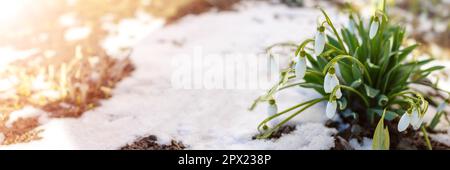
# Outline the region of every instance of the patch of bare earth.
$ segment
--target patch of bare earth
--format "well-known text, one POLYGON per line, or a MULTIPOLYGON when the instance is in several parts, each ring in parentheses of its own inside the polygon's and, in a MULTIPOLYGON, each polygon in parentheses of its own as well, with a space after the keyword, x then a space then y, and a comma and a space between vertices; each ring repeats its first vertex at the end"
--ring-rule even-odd
POLYGON ((186 147, 182 142, 178 141, 172 140, 170 144, 164 144, 162 145, 157 143, 157 137, 153 135, 152 135, 139 139, 132 143, 127 145, 120 148, 120 150, 182 150, 186 148, 186 147))
MULTIPOLYGON (((396 128, 398 126, 392 122, 388 125, 390 134, 390 149, 395 150, 424 150, 428 149, 426 142, 423 136, 419 133, 411 130, 409 131, 400 133, 396 128)), ((371 138, 374 132, 374 128, 366 128, 364 129, 360 128, 361 132, 355 134, 352 130, 354 131, 355 127, 360 126, 356 124, 351 126, 347 128, 338 132, 335 136, 335 147, 331 150, 351 150, 355 149, 349 144, 349 139, 355 139, 359 142, 362 142, 364 137, 371 138)), ((431 146, 435 150, 449 150, 450 146, 444 144, 430 139, 431 146)), ((327 127, 334 128, 338 129, 338 122, 328 121, 326 124, 327 127)))

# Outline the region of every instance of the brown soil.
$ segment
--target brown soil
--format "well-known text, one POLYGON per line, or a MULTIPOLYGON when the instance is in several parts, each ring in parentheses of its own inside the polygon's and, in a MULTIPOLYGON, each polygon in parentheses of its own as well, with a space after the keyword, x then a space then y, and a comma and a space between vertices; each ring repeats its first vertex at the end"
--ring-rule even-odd
POLYGON ((121 150, 182 150, 186 148, 184 144, 183 143, 178 141, 172 140, 171 144, 167 145, 162 145, 157 143, 157 137, 153 135, 150 135, 150 136, 139 139, 133 143, 132 144, 128 144, 120 149, 121 150))
MULTIPOLYGON (((409 130, 407 132, 399 133, 396 128, 396 124, 388 125, 390 134, 390 138, 391 150, 424 150, 428 149, 425 141, 424 137, 419 135, 420 134, 409 130)), ((373 129, 365 130, 358 134, 352 133, 352 127, 350 127, 338 133, 335 137, 335 147, 331 150, 350 150, 354 149, 349 145, 348 141, 352 138, 356 138, 360 143, 363 139, 363 137, 372 138, 371 134, 373 134, 373 129)), ((450 146, 435 141, 430 138, 430 140, 433 150, 449 150, 450 146)), ((337 122, 328 121, 326 124, 327 127, 333 128, 337 128, 337 122)), ((352 126, 358 126, 357 124, 352 126)))
MULTIPOLYGON (((282 135, 291 133, 293 131, 297 128, 296 127, 291 125, 286 125, 282 126, 277 130, 270 135, 267 139, 280 139, 278 138, 282 137, 282 135)), ((257 135, 255 135, 251 138, 254 140, 258 139, 257 138, 257 135)))

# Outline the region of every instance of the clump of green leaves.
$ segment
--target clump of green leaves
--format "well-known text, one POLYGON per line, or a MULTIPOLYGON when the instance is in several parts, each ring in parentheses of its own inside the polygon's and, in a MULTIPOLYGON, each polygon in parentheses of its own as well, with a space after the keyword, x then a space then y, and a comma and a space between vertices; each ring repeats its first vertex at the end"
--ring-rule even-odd
MULTIPOLYGON (((329 119, 333 118, 337 113, 342 117, 365 123, 364 127, 375 127, 375 121, 379 120, 374 136, 374 149, 389 149, 389 131, 384 126, 384 121, 398 122, 398 131, 404 131, 411 125, 414 130, 418 130, 422 125, 423 117, 428 108, 428 103, 420 92, 416 92, 409 87, 410 84, 423 82, 429 74, 445 67, 439 66, 423 69, 422 66, 428 63, 433 59, 419 60, 407 58, 418 45, 404 47, 405 29, 398 25, 390 23, 386 10, 385 0, 378 9, 369 20, 365 20, 357 14, 351 13, 349 17, 349 24, 338 31, 325 11, 320 9, 326 19, 317 26, 317 32, 314 39, 308 39, 296 46, 297 50, 288 68, 282 69, 280 73, 280 80, 264 95, 255 100, 250 109, 254 108, 259 102, 269 102, 269 117, 259 124, 258 129, 261 133, 260 138, 266 138, 291 119, 317 103, 327 101, 326 114, 329 119), (279 112, 276 103, 276 93, 285 89, 299 87, 312 89, 319 93, 322 97, 303 102, 279 112), (289 114, 284 120, 273 122, 278 116, 289 114)), ((432 84, 425 85, 436 87, 432 84)))

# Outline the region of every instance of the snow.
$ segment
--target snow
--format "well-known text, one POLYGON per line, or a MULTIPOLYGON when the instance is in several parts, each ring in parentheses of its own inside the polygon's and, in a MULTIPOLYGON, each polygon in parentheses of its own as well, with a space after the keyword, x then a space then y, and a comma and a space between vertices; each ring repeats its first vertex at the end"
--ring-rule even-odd
POLYGON ((20 119, 22 119, 38 117, 38 120, 40 124, 44 124, 48 119, 47 113, 46 112, 39 109, 35 108, 31 106, 25 106, 25 107, 19 110, 10 113, 9 118, 5 124, 6 127, 11 128, 14 122, 20 119))
POLYGON ((0 49, 0 70, 4 69, 8 64, 20 59, 25 59, 37 53, 38 51, 38 49, 20 50, 15 49, 14 47, 8 46, 1 46, 0 49))
POLYGON ((122 50, 134 45, 143 39, 143 38, 154 30, 162 27, 166 22, 162 19, 156 18, 142 11, 137 11, 134 18, 127 19, 121 20, 118 24, 114 24, 108 16, 103 18, 104 22, 102 27, 114 35, 108 37, 102 42, 102 46, 110 56, 117 57, 125 57, 128 53, 122 50))
POLYGON ((69 28, 65 33, 64 37, 66 41, 76 41, 84 39, 88 37, 91 33, 91 28, 87 26, 83 26, 81 27, 77 27, 69 28))
MULTIPOLYGON (((247 109, 254 99, 266 91, 267 83, 259 83, 252 79, 246 80, 244 87, 218 88, 214 86, 208 89, 203 87, 186 89, 174 87, 172 77, 177 68, 172 65, 174 61, 182 61, 200 49, 203 56, 216 56, 215 59, 222 59, 228 56, 241 56, 242 62, 251 62, 250 57, 257 56, 267 58, 263 53, 264 48, 277 42, 297 41, 314 36, 316 20, 320 13, 315 9, 295 9, 280 5, 271 5, 261 2, 246 2, 239 5, 239 11, 221 12, 211 12, 196 16, 189 16, 174 24, 154 32, 135 47, 131 58, 137 69, 133 72, 132 76, 122 81, 114 91, 111 99, 102 102, 100 107, 85 113, 79 118, 52 119, 38 128, 45 130, 41 134, 43 139, 23 144, 18 144, 0 147, 2 149, 116 149, 145 135, 156 135, 160 144, 168 144, 172 139, 181 141, 191 149, 329 149, 334 146, 334 135, 337 130, 326 128, 323 124, 326 120, 324 113, 324 103, 320 103, 294 118, 290 123, 298 128, 290 134, 284 135, 278 140, 252 140, 252 136, 257 134, 256 125, 266 117, 265 106, 261 105, 252 112, 247 109), (252 82, 260 86, 251 86, 252 82)), ((278 99, 280 110, 306 100, 320 96, 314 92, 303 89, 282 92, 278 99)), ((195 65, 191 68, 206 74, 211 68, 195 65)), ((262 69, 252 71, 266 73, 263 66, 262 69)))
POLYGON ((449 132, 450 134, 450 128, 447 128, 447 133, 435 134, 430 134, 430 138, 436 141, 446 145, 449 146, 450 146, 450 137, 449 132))
POLYGON ((371 150, 372 148, 372 139, 364 137, 362 143, 359 143, 357 139, 350 139, 349 143, 354 149, 359 150, 371 150))

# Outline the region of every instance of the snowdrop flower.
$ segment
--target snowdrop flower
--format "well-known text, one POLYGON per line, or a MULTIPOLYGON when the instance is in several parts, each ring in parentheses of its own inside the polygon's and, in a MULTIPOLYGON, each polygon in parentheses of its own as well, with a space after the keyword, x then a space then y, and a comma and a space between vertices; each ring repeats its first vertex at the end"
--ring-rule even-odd
POLYGON ((318 56, 323 52, 325 45, 325 39, 326 37, 325 32, 325 28, 324 26, 320 26, 318 29, 318 32, 316 33, 314 45, 314 51, 316 56, 318 56))
POLYGON ((332 97, 334 98, 332 100, 327 102, 326 111, 326 116, 330 119, 331 119, 335 116, 337 108, 337 103, 336 98, 332 97))
POLYGON ((398 125, 398 131, 401 132, 405 130, 406 130, 409 125, 412 125, 414 130, 415 130, 419 129, 423 121, 423 117, 420 116, 418 111, 417 109, 413 109, 413 111, 411 115, 410 111, 404 113, 400 119, 398 125))
POLYGON ((407 129, 408 125, 409 125, 411 120, 410 116, 411 117, 409 114, 411 113, 405 112, 400 119, 398 123, 398 131, 401 132, 407 129))
MULTIPOLYGON (((275 100, 274 99, 270 99, 272 100, 269 100, 269 105, 267 109, 269 117, 274 115, 278 113, 278 108, 275 100)), ((278 122, 276 119, 272 119, 270 122, 271 126, 273 126, 279 123, 278 122)))
POLYGON ((370 39, 373 39, 376 35, 377 34, 380 23, 379 19, 378 17, 374 17, 373 21, 370 26, 369 35, 370 39))
POLYGON ((338 88, 335 93, 336 94, 334 94, 337 99, 340 99, 342 97, 342 93, 340 89, 341 88, 338 88))
POLYGON ((414 130, 418 130, 420 127, 423 121, 423 117, 421 117, 417 109, 414 109, 412 115, 411 119, 411 123, 410 123, 413 127, 414 130))
POLYGON ((299 55, 298 60, 295 66, 295 70, 296 78, 300 79, 304 79, 303 78, 305 75, 307 67, 306 64, 305 52, 303 51, 301 51, 300 56, 299 55))
MULTIPOLYGON (((328 71, 324 79, 324 91, 327 93, 331 93, 335 87, 339 85, 339 81, 336 75, 335 76, 335 71, 334 67, 331 67, 328 71)), ((338 90, 340 94, 340 89, 338 89, 338 90)))

